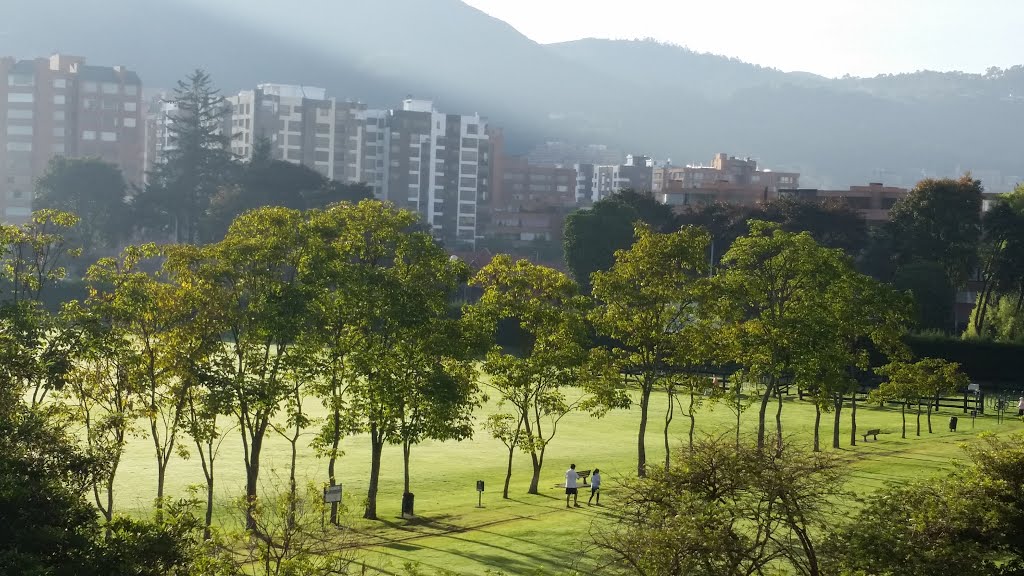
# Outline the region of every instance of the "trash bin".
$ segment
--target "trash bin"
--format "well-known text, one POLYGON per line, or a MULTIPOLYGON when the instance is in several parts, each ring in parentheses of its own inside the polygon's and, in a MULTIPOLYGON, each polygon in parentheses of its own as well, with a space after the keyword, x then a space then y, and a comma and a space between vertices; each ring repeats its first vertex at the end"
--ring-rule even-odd
POLYGON ((404 493, 402 499, 402 516, 414 516, 414 493, 404 493))
POLYGON ((949 428, 951 432, 955 432, 957 428, 958 418, 954 416, 950 418, 949 423, 949 428))

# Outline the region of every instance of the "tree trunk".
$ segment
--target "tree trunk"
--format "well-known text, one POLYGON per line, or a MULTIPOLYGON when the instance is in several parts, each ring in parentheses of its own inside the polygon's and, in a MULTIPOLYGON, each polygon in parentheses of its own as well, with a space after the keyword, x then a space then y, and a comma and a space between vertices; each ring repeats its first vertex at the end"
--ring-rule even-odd
POLYGON ((542 459, 535 450, 531 450, 531 457, 533 472, 530 485, 528 492, 530 494, 539 494, 539 483, 542 465, 542 459))
MULTIPOLYGON (((333 412, 332 446, 328 463, 329 485, 333 487, 337 485, 336 476, 336 466, 337 456, 341 438, 340 427, 340 411, 336 407, 333 412)), ((330 521, 332 525, 338 526, 338 502, 331 502, 330 521)))
POLYGON ((157 524, 163 524, 163 517, 165 482, 165 476, 167 464, 166 460, 163 461, 158 455, 158 472, 155 520, 157 524))
POLYGON ((410 461, 411 445, 408 440, 403 440, 403 451, 404 485, 404 493, 406 494, 410 493, 410 461))
POLYGON ((260 468, 260 461, 263 438, 263 434, 257 433, 252 436, 251 440, 250 453, 246 467, 246 530, 253 530, 257 528, 256 520, 254 515, 258 492, 258 480, 260 468))
POLYGON ((204 531, 204 540, 210 540, 212 536, 211 528, 212 524, 214 501, 214 481, 212 464, 211 462, 210 474, 206 481, 207 487, 207 497, 205 518, 204 531))
POLYGON ((856 420, 857 411, 856 394, 856 390, 854 390, 852 394, 851 407, 851 429, 850 446, 856 446, 857 421, 856 420))
POLYGON ((781 420, 782 403, 783 403, 781 390, 779 390, 777 397, 777 409, 775 418, 776 422, 777 440, 777 452, 781 453, 783 449, 783 432, 781 420))
POLYGON ((514 445, 509 447, 506 475, 504 483, 503 494, 503 499, 509 499, 509 488, 512 475, 513 457, 516 446, 514 445))
POLYGON ((668 404, 666 409, 666 413, 663 432, 664 447, 665 453, 665 470, 667 474, 670 469, 670 463, 671 457, 670 453, 669 430, 670 425, 674 417, 674 402, 673 393, 671 389, 667 392, 668 404))
POLYGON ((367 497, 367 501, 363 518, 377 521, 377 496, 382 453, 384 441, 383 440, 383 434, 379 432, 376 423, 371 423, 371 467, 367 497))
POLYGON ((771 398, 772 392, 774 389, 774 378, 768 382, 761 399, 761 403, 759 411, 758 429, 757 436, 757 447, 758 451, 762 451, 764 447, 767 408, 771 398))
POLYGON ((932 421, 931 417, 933 409, 933 405, 931 401, 929 401, 926 418, 927 422, 928 433, 933 434, 932 421))
POLYGON ((919 437, 921 434, 921 412, 922 414, 920 398, 918 400, 917 407, 916 430, 916 435, 919 437))
POLYGON ((906 408, 906 404, 905 402, 901 404, 902 430, 901 438, 904 439, 906 438, 906 417, 905 412, 906 408))
POLYGON ((641 416, 638 437, 638 477, 646 477, 646 463, 645 436, 647 424, 649 403, 650 398, 653 388, 653 383, 651 378, 646 375, 642 386, 641 409, 641 416))
POLYGON ((690 402, 688 412, 690 423, 688 440, 689 442, 689 448, 690 452, 693 452, 694 446, 695 418, 694 410, 695 394, 691 388, 690 395, 690 402))
POLYGON ((832 439, 832 445, 833 449, 840 449, 840 433, 841 411, 843 403, 843 398, 841 394, 835 396, 834 401, 834 415, 832 439))
POLYGON ((815 406, 816 411, 815 418, 814 428, 813 445, 813 452, 820 452, 820 430, 821 410, 820 406, 816 401, 815 406))

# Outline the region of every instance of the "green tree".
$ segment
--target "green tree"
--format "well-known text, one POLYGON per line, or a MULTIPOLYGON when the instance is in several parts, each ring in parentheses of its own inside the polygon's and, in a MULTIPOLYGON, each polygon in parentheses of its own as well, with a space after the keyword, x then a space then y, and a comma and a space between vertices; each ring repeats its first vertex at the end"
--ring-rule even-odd
POLYGON ((788 449, 781 453, 745 448, 737 449, 722 438, 697 441, 693 451, 680 450, 671 471, 652 469, 647 477, 628 481, 622 487, 617 521, 597 524, 591 534, 598 558, 598 571, 603 574, 737 576, 741 575, 787 573, 811 575, 823 574, 820 549, 835 512, 832 504, 841 478, 841 467, 827 456, 807 454, 788 449))
POLYGON ((81 252, 69 242, 67 234, 78 222, 76 215, 51 210, 42 210, 33 214, 32 220, 21 226, 0 225, 0 318, 2 329, 0 335, 7 353, 1 372, 24 394, 29 395, 33 408, 42 405, 50 391, 62 389, 67 380, 75 352, 80 344, 79 331, 69 324, 64 316, 50 314, 41 303, 42 293, 66 277, 65 261, 81 252))
POLYGON ((956 291, 939 263, 922 261, 909 264, 898 269, 892 285, 898 290, 911 293, 914 301, 915 323, 920 329, 948 332, 952 325, 954 303, 956 291))
MULTIPOLYGON (((295 343, 306 322, 308 291, 299 278, 298 271, 306 248, 304 219, 299 212, 282 208, 263 208, 244 214, 234 222, 224 240, 204 248, 184 250, 176 256, 184 261, 178 267, 191 270, 199 278, 195 284, 205 289, 207 301, 218 313, 218 329, 225 334, 227 346, 207 366, 229 369, 228 374, 216 374, 208 382, 218 387, 210 391, 222 412, 235 418, 241 435, 246 476, 246 499, 255 507, 264 441, 272 419, 293 390, 288 367, 295 343)), ((250 516, 248 526, 253 529, 255 525, 250 516)))
POLYGON ((828 321, 830 285, 848 271, 849 263, 841 251, 820 247, 807 232, 797 233, 783 231, 775 224, 752 221, 750 235, 737 240, 723 259, 724 270, 716 279, 717 286, 726 300, 731 320, 723 326, 722 333, 750 378, 763 384, 758 423, 758 449, 764 448, 766 411, 771 398, 777 395, 779 402, 776 417, 777 437, 780 445, 782 440, 781 417, 781 384, 784 378, 791 378, 803 352, 816 345, 812 337, 821 324, 828 321))
POLYGON ((982 184, 968 174, 959 179, 926 179, 918 183, 908 196, 898 201, 891 211, 891 219, 888 225, 893 243, 893 257, 899 267, 921 262, 934 262, 941 266, 949 283, 956 287, 968 278, 976 262, 978 244, 981 234, 982 184))
MULTIPOLYGON (((407 352, 416 350, 417 342, 433 325, 444 321, 448 313, 448 302, 465 273, 464 264, 450 258, 428 233, 418 229, 418 216, 414 213, 397 209, 391 204, 367 199, 355 205, 342 204, 329 210, 345 210, 348 223, 336 241, 347 264, 347 293, 356 316, 352 319, 352 340, 357 343, 351 356, 354 377, 348 389, 351 399, 350 406, 362 429, 369 431, 371 443, 371 466, 365 518, 376 519, 381 458, 384 445, 401 437, 403 407, 408 408, 403 396, 407 391, 404 370, 412 368, 421 376, 429 361, 418 355, 416 367, 401 365, 395 352, 404 345, 407 352)), ((429 352, 433 362, 444 361, 435 351, 429 352)))
POLYGON ((1024 439, 1019 434, 1005 438, 985 434, 983 441, 963 446, 970 460, 946 476, 890 485, 868 499, 862 508, 829 537, 825 555, 830 573, 894 575, 903 574, 925 574, 941 576, 962 574, 997 575, 1020 574, 1024 566, 1024 511, 1021 487, 1024 483, 1024 439))
POLYGON ((628 205, 601 200, 589 208, 579 210, 570 214, 565 221, 563 238, 565 263, 571 272, 572 276, 585 292, 589 289, 591 275, 596 271, 609 269, 614 262, 614 255, 617 250, 628 248, 632 242, 634 224, 639 220, 639 216, 633 208, 628 205))
POLYGON ((902 437, 906 438, 906 427, 905 408, 913 402, 917 402, 917 427, 916 434, 920 437, 921 429, 922 400, 928 404, 927 416, 929 432, 932 433, 931 420, 932 407, 942 395, 967 387, 968 377, 960 372, 958 364, 935 358, 925 358, 915 362, 893 362, 879 370, 888 379, 873 393, 874 399, 882 401, 893 400, 900 402, 903 419, 902 437))
POLYGON ((467 439, 473 436, 473 410, 479 406, 477 375, 468 353, 471 349, 462 341, 457 320, 439 318, 417 333, 413 333, 393 348, 398 367, 395 377, 404 385, 404 390, 397 395, 397 432, 391 441, 401 445, 403 454, 404 493, 410 493, 410 461, 411 447, 426 439, 442 441, 467 439))
POLYGON ((513 438, 520 448, 530 454, 533 470, 529 493, 537 494, 546 449, 557 433, 559 423, 566 414, 578 409, 588 409, 598 416, 609 408, 627 405, 625 396, 609 380, 604 364, 591 364, 587 349, 589 343, 585 321, 587 299, 579 294, 577 285, 562 273, 524 260, 514 261, 506 255, 499 255, 476 275, 470 284, 483 288, 481 300, 465 310, 469 320, 493 335, 500 322, 515 322, 522 336, 520 350, 513 350, 495 346, 487 354, 483 369, 491 376, 491 384, 500 395, 503 403, 512 407, 515 426, 506 421, 492 423, 492 430, 500 433, 501 439, 513 438))
POLYGON ((1024 304, 1024 186, 1019 186, 1012 193, 999 197, 984 214, 982 220, 983 233, 979 251, 980 259, 980 275, 983 283, 967 334, 981 337, 997 335, 998 329, 985 324, 991 314, 997 314, 1004 308, 1000 316, 1006 316, 1011 299, 1014 306, 1008 317, 1014 318, 1018 316, 1024 304))
POLYGON ((139 433, 137 420, 144 416, 143 389, 139 377, 142 370, 142 359, 136 351, 132 336, 103 302, 104 297, 93 287, 87 300, 82 304, 75 302, 67 304, 64 311, 81 330, 84 338, 63 394, 73 419, 81 426, 88 451, 103 463, 102 471, 92 479, 91 488, 97 506, 108 523, 114 519, 115 480, 128 440, 139 433))
POLYGON ((807 232, 822 246, 840 249, 852 257, 858 256, 868 245, 868 226, 863 215, 842 202, 816 202, 804 201, 792 198, 783 198, 771 201, 763 206, 756 218, 779 223, 783 230, 794 232, 807 232))
POLYGON ((687 227, 670 234, 659 234, 643 224, 636 227, 636 240, 630 249, 617 252, 615 262, 607 272, 598 271, 593 276, 593 294, 598 304, 589 316, 598 332, 611 340, 610 351, 615 362, 638 382, 641 391, 638 442, 638 475, 643 476, 646 470, 645 439, 650 398, 656 387, 671 381, 681 372, 708 364, 712 361, 710 315, 707 309, 711 299, 711 285, 708 279, 705 255, 709 241, 708 234, 702 229, 687 227))
POLYGON ((93 158, 71 159, 58 156, 51 160, 44 173, 36 182, 34 205, 36 209, 51 209, 74 213, 80 218, 73 234, 75 243, 90 255, 106 255, 117 249, 131 229, 127 199, 127 185, 118 166, 93 158))
POLYGON ((167 128, 169 144, 151 176, 151 183, 143 193, 135 199, 134 206, 141 225, 151 233, 169 233, 177 243, 197 243, 203 240, 201 233, 202 218, 217 190, 232 180, 235 165, 230 150, 231 133, 224 130, 231 113, 230 105, 214 86, 208 73, 202 70, 197 70, 179 82, 170 101, 174 109, 167 128))

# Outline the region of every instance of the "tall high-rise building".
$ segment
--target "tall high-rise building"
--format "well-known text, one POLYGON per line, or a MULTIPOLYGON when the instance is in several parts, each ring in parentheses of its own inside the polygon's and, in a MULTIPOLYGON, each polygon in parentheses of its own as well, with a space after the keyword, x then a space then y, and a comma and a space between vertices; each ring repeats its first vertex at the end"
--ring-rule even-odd
MULTIPOLYGON (((476 207, 486 199, 489 189, 490 159, 487 124, 479 115, 467 116, 438 112, 430 101, 406 99, 400 108, 392 110, 369 109, 365 104, 338 101, 321 88, 262 83, 254 90, 240 92, 227 98, 231 106, 231 116, 225 119, 225 130, 232 134, 231 151, 242 160, 252 159, 257 140, 267 139, 273 158, 308 166, 334 181, 368 184, 376 198, 390 201, 401 207, 418 212, 437 238, 453 249, 475 247, 478 231, 476 207)), ((157 147, 161 143, 158 132, 152 139, 157 147)))
POLYGON ((264 138, 270 144, 272 156, 277 159, 304 165, 319 172, 325 177, 334 179, 335 135, 335 99, 327 97, 325 89, 316 87, 274 84, 259 84, 255 90, 244 91, 227 98, 232 107, 232 113, 225 131, 232 135, 231 150, 236 156, 244 160, 251 159, 257 141, 264 138))
POLYGON ((394 110, 385 118, 378 119, 386 125, 382 133, 385 156, 382 167, 385 171, 383 197, 403 207, 419 212, 438 238, 451 248, 472 248, 476 247, 478 208, 487 198, 489 192, 490 150, 487 123, 478 115, 468 116, 438 112, 430 101, 406 99, 400 109, 394 110))
POLYGON ((17 61, 12 58, 0 58, 0 193, 0 220, 13 223, 24 222, 31 214, 34 183, 54 156, 95 157, 117 165, 129 183, 138 184, 143 180, 145 142, 140 79, 136 73, 119 66, 110 67, 90 66, 80 57, 56 54, 48 58, 17 61))

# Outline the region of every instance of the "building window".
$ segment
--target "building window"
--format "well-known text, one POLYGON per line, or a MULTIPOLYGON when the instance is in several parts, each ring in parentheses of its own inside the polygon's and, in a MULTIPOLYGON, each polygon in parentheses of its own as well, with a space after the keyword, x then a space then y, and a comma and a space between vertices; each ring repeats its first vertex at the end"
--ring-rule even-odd
POLYGON ((103 94, 119 94, 119 85, 115 83, 104 82, 101 87, 103 94))
POLYGON ((136 127, 137 123, 135 118, 133 117, 126 117, 123 121, 123 126, 127 128, 132 128, 136 127))
POLYGON ((106 111, 112 111, 116 109, 116 103, 112 101, 108 100, 104 100, 102 103, 102 109, 106 111))
POLYGON ((53 84, 54 88, 56 88, 61 89, 66 88, 66 79, 62 78, 56 78, 53 80, 53 84))
POLYGON ((7 96, 7 103, 31 103, 34 101, 34 97, 32 93, 13 92, 9 92, 7 96))
POLYGON ((96 82, 82 82, 82 91, 88 93, 94 93, 98 91, 98 86, 96 82))
POLYGON ((31 120, 33 117, 33 109, 9 109, 7 117, 10 119, 31 120))
POLYGON ((471 150, 466 150, 462 152, 462 162, 478 162, 478 152, 471 150))
POLYGON ((34 78, 32 75, 14 74, 8 74, 8 86, 23 86, 28 87, 34 85, 34 78))
POLYGON ((461 177, 460 180, 460 187, 471 188, 475 188, 477 184, 476 178, 468 177, 461 177))
POLYGON ((126 84, 124 87, 124 91, 126 95, 134 96, 138 94, 138 85, 132 84, 126 84))
POLYGON ((478 144, 478 140, 474 138, 462 138, 462 148, 477 148, 478 144))
POLYGON ((57 138, 63 138, 65 134, 65 130, 63 126, 58 126, 53 128, 53 136, 57 138))
POLYGON ((137 106, 136 102, 125 102, 124 105, 124 111, 127 112, 136 112, 137 110, 137 106))
POLYGON ((315 151, 315 161, 320 162, 326 162, 330 161, 330 152, 326 151, 315 151))
POLYGON ((7 134, 10 136, 32 136, 33 132, 33 127, 30 125, 7 125, 7 134))
POLYGON ((65 147, 64 143, 55 143, 53 146, 53 153, 57 155, 65 155, 65 147))
POLYGON ((317 148, 331 148, 331 141, 329 137, 316 137, 316 144, 315 142, 317 148))
POLYGON ((61 110, 57 110, 55 111, 54 112, 54 121, 60 123, 58 122, 63 122, 65 119, 65 111, 61 110))
POLYGON ((96 132, 87 130, 82 132, 82 140, 88 141, 92 141, 96 140, 96 132))
POLYGON ((6 147, 7 151, 12 152, 32 152, 32 142, 7 142, 6 147))

